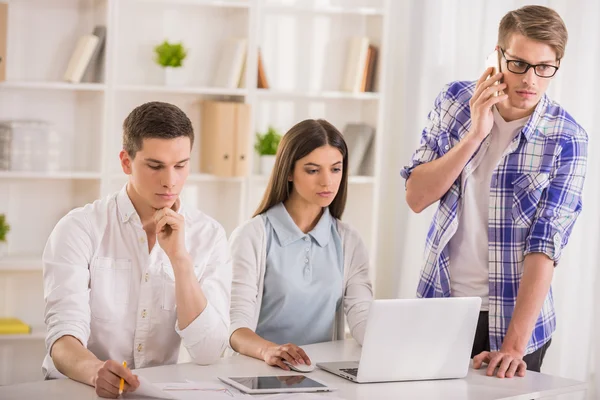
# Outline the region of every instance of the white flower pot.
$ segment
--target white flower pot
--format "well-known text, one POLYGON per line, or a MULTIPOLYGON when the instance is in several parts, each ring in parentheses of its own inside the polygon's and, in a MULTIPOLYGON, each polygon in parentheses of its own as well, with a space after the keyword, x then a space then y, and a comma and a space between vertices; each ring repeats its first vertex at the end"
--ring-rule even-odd
POLYGON ((163 67, 164 73, 164 81, 166 86, 183 86, 185 78, 182 67, 163 67))
POLYGON ((275 163, 276 157, 275 155, 262 155, 264 156, 260 156, 260 171, 261 175, 270 175, 275 163))
POLYGON ((0 259, 1 259, 7 256, 8 252, 8 246, 7 242, 0 242, 0 259))

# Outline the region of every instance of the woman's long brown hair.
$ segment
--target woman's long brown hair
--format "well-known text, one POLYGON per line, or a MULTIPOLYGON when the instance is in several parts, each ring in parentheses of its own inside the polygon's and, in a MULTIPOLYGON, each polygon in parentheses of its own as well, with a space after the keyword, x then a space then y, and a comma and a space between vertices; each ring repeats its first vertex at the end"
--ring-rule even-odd
POLYGON ((279 145, 273 170, 270 176, 269 181, 261 202, 254 214, 256 216, 265 212, 276 205, 287 200, 292 190, 293 183, 288 178, 293 172, 296 162, 318 148, 327 145, 337 148, 343 156, 342 177, 338 191, 329 208, 330 213, 334 218, 341 219, 346 204, 348 175, 348 153, 347 146, 341 133, 330 123, 321 119, 307 119, 296 124, 284 135, 279 145))

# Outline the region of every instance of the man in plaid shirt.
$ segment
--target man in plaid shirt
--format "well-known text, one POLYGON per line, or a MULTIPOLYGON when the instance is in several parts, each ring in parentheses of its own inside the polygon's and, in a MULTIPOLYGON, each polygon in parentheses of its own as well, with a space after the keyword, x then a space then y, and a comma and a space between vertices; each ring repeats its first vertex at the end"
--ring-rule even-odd
POLYGON ((439 205, 428 233, 425 260, 418 288, 418 297, 478 296, 483 299, 472 353, 474 369, 488 363, 487 374, 501 377, 525 376, 525 369, 539 371, 555 327, 555 316, 551 286, 553 273, 582 207, 581 197, 586 167, 588 135, 564 109, 544 95, 559 66, 567 42, 567 29, 556 11, 540 6, 527 6, 506 14, 500 23, 497 48, 501 72, 489 77, 493 70, 489 67, 477 82, 454 82, 446 86, 438 96, 421 138, 421 143, 410 163, 400 174, 406 179, 406 199, 411 209, 417 213, 439 200, 439 205))

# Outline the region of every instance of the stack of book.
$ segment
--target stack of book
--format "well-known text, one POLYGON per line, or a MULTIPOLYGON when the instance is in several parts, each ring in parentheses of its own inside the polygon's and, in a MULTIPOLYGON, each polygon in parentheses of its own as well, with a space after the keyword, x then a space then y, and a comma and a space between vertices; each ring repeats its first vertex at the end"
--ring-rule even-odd
POLYGON ((16 318, 0 318, 0 335, 28 334, 32 333, 31 332, 31 327, 20 320, 16 318))
POLYGON ((217 66, 216 72, 213 83, 215 87, 234 89, 244 86, 244 74, 247 45, 247 38, 229 38, 224 41, 217 66))
POLYGON ((378 48, 369 42, 368 37, 355 37, 350 40, 341 90, 349 92, 373 92, 375 89, 375 77, 377 68, 378 48))
POLYGON ((361 175, 364 169, 363 165, 369 154, 372 150, 372 144, 375 132, 375 129, 370 125, 363 123, 349 123, 344 128, 342 132, 348 148, 348 174, 352 176, 361 175))
POLYGON ((262 89, 269 89, 269 86, 265 70, 264 63, 262 59, 262 54, 259 48, 258 55, 258 69, 257 84, 257 88, 262 89))
POLYGON ((106 26, 96 26, 92 34, 85 35, 80 37, 72 54, 63 78, 66 82, 79 83, 83 81, 92 82, 101 82, 102 59, 106 34, 106 26))

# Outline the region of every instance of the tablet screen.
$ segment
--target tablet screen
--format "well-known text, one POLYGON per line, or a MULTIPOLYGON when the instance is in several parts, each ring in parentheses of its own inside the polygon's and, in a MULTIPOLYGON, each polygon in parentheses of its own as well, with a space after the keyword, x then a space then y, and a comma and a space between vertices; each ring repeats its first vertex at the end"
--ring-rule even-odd
POLYGON ((243 385, 249 389, 295 389, 318 388, 326 388, 326 386, 307 377, 302 375, 289 375, 287 376, 272 376, 250 377, 230 377, 229 379, 243 385))

